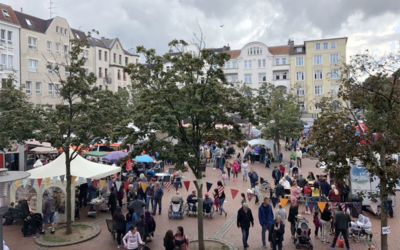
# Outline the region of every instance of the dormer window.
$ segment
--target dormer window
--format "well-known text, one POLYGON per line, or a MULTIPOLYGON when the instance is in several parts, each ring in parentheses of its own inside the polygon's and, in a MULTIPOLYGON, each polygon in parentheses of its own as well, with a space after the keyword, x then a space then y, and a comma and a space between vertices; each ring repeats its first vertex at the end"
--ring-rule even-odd
POLYGON ((75 37, 78 39, 80 39, 79 35, 76 33, 75 32, 75 37))
POLYGON ((260 47, 252 47, 248 49, 248 55, 261 55, 262 53, 262 48, 260 47))
POLYGON ((2 8, 2 12, 4 16, 5 17, 10 18, 10 16, 7 10, 3 9, 2 8))
POLYGON ((25 19, 26 23, 30 26, 32 26, 32 24, 30 20, 29 19, 25 19))

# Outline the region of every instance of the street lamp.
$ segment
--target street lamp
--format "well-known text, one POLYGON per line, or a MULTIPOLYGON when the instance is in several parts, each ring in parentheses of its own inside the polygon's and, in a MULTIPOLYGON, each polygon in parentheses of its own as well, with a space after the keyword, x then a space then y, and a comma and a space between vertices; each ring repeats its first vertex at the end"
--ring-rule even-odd
POLYGON ((30 176, 30 173, 22 171, 8 171, 7 167, 2 169, 0 169, 0 221, 0 250, 3 250, 3 225, 2 221, 4 214, 8 211, 9 207, 9 187, 8 182, 17 180, 24 179, 30 176))

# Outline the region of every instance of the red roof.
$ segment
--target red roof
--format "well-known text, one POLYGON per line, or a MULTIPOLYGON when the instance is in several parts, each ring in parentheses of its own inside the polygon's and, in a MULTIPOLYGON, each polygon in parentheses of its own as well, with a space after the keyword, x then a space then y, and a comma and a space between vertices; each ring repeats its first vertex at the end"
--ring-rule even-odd
POLYGON ((285 46, 280 46, 268 47, 269 52, 274 55, 285 54, 289 54, 290 46, 288 45, 283 45, 285 46))
POLYGON ((2 13, 0 13, 0 20, 4 21, 18 25, 20 25, 20 24, 17 17, 16 16, 13 10, 10 6, 3 4, 0 3, 0 8, 2 13), (6 17, 4 14, 3 10, 4 10, 8 13, 10 17, 6 17))
POLYGON ((225 53, 229 54, 231 57, 231 59, 235 59, 236 58, 240 55, 241 51, 242 50, 228 50, 230 51, 225 51, 225 53))

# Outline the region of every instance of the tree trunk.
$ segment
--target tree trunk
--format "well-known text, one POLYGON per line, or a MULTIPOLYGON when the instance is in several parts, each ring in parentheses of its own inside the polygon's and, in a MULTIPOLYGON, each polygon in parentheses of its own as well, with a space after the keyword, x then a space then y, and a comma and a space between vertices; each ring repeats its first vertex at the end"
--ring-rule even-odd
POLYGON ((201 167, 197 172, 196 177, 197 181, 197 185, 196 187, 198 195, 198 208, 197 206, 198 214, 198 238, 199 250, 204 250, 206 249, 204 243, 204 230, 203 221, 203 202, 202 185, 203 187, 202 180, 202 176, 201 167))
POLYGON ((70 168, 71 164, 70 151, 69 144, 68 146, 64 148, 64 151, 66 159, 66 178, 67 182, 66 193, 66 215, 67 219, 66 228, 66 233, 67 235, 72 234, 72 216, 71 187, 71 173, 70 168))
MULTIPOLYGON (((384 208, 383 202, 388 200, 387 187, 386 179, 384 178, 383 177, 380 181, 380 195, 381 205, 380 212, 381 224, 381 228, 386 227, 388 224, 387 214, 384 208)), ((387 240, 388 236, 387 234, 382 234, 382 230, 381 233, 381 249, 383 250, 387 250, 388 248, 388 244, 387 240)))

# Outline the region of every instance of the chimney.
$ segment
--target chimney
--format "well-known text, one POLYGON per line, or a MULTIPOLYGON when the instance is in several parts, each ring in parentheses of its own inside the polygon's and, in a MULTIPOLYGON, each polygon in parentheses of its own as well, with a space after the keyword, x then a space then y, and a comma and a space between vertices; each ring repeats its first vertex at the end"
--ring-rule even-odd
POLYGON ((22 14, 23 12, 23 8, 21 6, 20 11, 22 14))
POLYGON ((294 40, 289 39, 288 41, 288 45, 294 45, 294 40))

